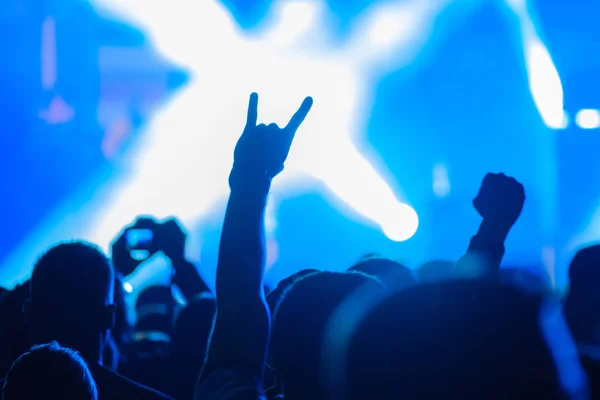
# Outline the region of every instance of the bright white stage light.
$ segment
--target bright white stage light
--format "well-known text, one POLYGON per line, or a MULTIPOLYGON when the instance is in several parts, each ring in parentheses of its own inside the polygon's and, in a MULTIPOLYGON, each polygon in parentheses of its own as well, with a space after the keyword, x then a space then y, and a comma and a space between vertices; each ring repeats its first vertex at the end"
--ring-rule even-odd
MULTIPOLYGON (((289 1, 276 4, 270 27, 250 37, 239 29, 225 8, 213 0, 188 0, 178 2, 176 7, 169 3, 140 0, 97 0, 115 10, 123 9, 133 23, 145 27, 163 55, 177 61, 193 72, 195 79, 157 114, 150 125, 142 143, 133 157, 131 178, 124 183, 90 234, 91 241, 104 244, 138 213, 155 215, 159 218, 177 214, 187 226, 192 226, 228 195, 227 178, 231 165, 233 148, 243 126, 249 92, 256 91, 260 95, 259 120, 284 124, 305 95, 311 95, 315 100, 313 108, 298 133, 284 173, 275 182, 276 188, 296 184, 295 176, 308 174, 322 182, 335 194, 357 212, 378 224, 390 239, 401 241, 410 238, 418 228, 418 219, 414 210, 400 201, 381 177, 351 143, 361 120, 371 79, 356 53, 327 48, 321 26, 317 25, 321 2, 289 1), (296 40, 306 32, 321 42, 296 40)), ((372 36, 387 41, 382 53, 389 52, 403 35, 414 35, 414 29, 405 28, 407 18, 397 13, 370 26, 372 36)), ((377 15, 386 15, 383 5, 377 15)), ((270 228, 275 227, 272 219, 268 217, 270 228)))
POLYGON ((418 216, 415 210, 410 206, 406 204, 400 204, 390 209, 386 210, 386 220, 381 226, 383 233, 391 240, 399 242, 405 241, 411 238, 417 231, 419 224, 418 216))
POLYGON ((380 72, 401 67, 409 64, 416 59, 420 52, 426 45, 431 34, 436 18, 451 0, 414 0, 375 3, 365 11, 346 43, 346 53, 352 58, 354 63, 364 68, 380 72))
POLYGON ((274 45, 281 46, 291 45, 317 23, 317 19, 320 15, 321 9, 321 4, 311 0, 311 1, 290 1, 276 3, 275 8, 276 22, 269 30, 268 36, 274 45))
POLYGON ((548 51, 542 43, 537 38, 532 38, 526 42, 525 52, 529 79, 530 89, 535 103, 543 120, 548 127, 558 129, 564 128, 563 91, 560 78, 548 51))
MULTIPOLYGON (((216 0, 177 0, 173 2, 140 0, 91 0, 104 17, 116 17, 144 30, 162 56, 192 70, 193 82, 157 113, 137 151, 131 155, 127 178, 118 183, 105 174, 67 201, 39 225, 11 254, 0 270, 0 280, 11 284, 25 277, 37 254, 65 237, 82 237, 108 249, 108 243, 121 228, 139 214, 153 214, 160 218, 177 214, 189 228, 228 195, 227 176, 232 162, 232 150, 243 126, 249 93, 257 90, 261 95, 261 120, 285 123, 305 95, 314 95, 315 104, 294 145, 287 169, 275 183, 281 185, 292 182, 292 171, 308 173, 325 183, 329 189, 359 213, 377 223, 387 235, 396 240, 410 237, 418 227, 416 212, 398 200, 386 183, 352 144, 355 128, 364 126, 362 109, 369 109, 370 88, 381 72, 411 64, 425 45, 437 16, 452 0, 413 0, 376 3, 367 18, 362 18, 341 49, 329 48, 324 25, 315 28, 324 0, 278 1, 275 22, 261 35, 249 37, 237 25, 228 11, 216 0), (282 39, 274 38, 275 32, 283 26, 282 39), (312 40, 298 39, 307 32, 312 40), (86 234, 91 221, 96 223, 86 234)), ((505 0, 520 20, 530 87, 538 110, 548 125, 558 127, 565 125, 560 79, 547 50, 536 33, 524 0, 505 0)))
POLYGON ((595 109, 582 109, 577 113, 576 118, 576 122, 579 127, 583 129, 595 129, 600 128, 600 111, 595 109))
POLYGON ((527 12, 527 4, 526 0, 505 0, 506 4, 510 7, 517 12, 527 12))
POLYGON ((506 4, 510 7, 519 19, 524 50, 530 90, 535 104, 542 119, 548 128, 559 129, 564 129, 568 123, 563 106, 563 90, 560 77, 549 52, 537 33, 534 22, 528 9, 526 0, 505 0, 506 4))
POLYGON ((412 37, 421 31, 417 28, 420 21, 420 15, 407 8, 394 9, 386 8, 380 9, 372 14, 371 26, 367 26, 366 38, 366 42, 369 47, 373 46, 377 49, 385 49, 392 48, 396 41, 401 40, 407 37, 412 37))

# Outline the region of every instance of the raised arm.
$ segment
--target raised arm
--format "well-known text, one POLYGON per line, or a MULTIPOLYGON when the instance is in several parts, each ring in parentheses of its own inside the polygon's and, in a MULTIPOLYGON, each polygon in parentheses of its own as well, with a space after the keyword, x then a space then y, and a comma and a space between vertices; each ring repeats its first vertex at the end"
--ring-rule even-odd
POLYGON ((525 194, 523 185, 513 178, 502 174, 488 173, 484 179, 477 197, 473 201, 473 205, 483 219, 477 233, 471 239, 467 252, 457 263, 455 272, 459 275, 474 277, 494 273, 498 271, 505 251, 504 244, 510 230, 521 214, 525 199, 525 194))
POLYGON ((195 296, 204 292, 210 292, 209 288, 193 263, 189 262, 185 257, 185 250, 187 238, 187 234, 182 227, 179 221, 174 218, 170 218, 158 227, 158 232, 160 248, 170 260, 174 271, 173 282, 180 290, 187 301, 189 301, 195 296))
POLYGON ((270 329, 269 312, 265 302, 262 285, 265 261, 264 214, 271 181, 282 170, 296 132, 312 106, 312 99, 307 97, 285 128, 280 128, 275 124, 257 125, 258 96, 254 92, 250 97, 246 127, 235 148, 233 168, 229 180, 231 191, 224 222, 220 245, 216 284, 217 314, 201 381, 217 371, 241 371, 261 383, 270 329))

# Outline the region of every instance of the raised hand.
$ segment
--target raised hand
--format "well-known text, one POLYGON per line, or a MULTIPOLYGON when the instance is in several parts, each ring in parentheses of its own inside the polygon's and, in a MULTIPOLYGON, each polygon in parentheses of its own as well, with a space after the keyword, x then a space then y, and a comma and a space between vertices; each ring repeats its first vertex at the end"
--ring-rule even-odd
MULTIPOLYGON (((146 260, 142 260, 134 259, 131 255, 131 249, 128 243, 128 232, 137 229, 148 230, 154 233, 157 231, 158 223, 153 217, 138 217, 134 223, 126 227, 112 243, 111 246, 111 257, 114 267, 118 270, 125 276, 133 273, 135 269, 146 260)), ((151 256, 160 250, 156 245, 156 241, 152 240, 152 246, 148 250, 151 256)))
POLYGON ((258 113, 258 96, 255 92, 250 95, 246 126, 236 146, 234 154, 234 167, 230 184, 241 171, 245 177, 251 175, 258 178, 264 177, 270 180, 282 171, 297 130, 307 115, 312 105, 313 101, 311 97, 306 97, 300 107, 292 117, 286 127, 281 128, 276 124, 272 123, 268 125, 262 124, 257 125, 258 113))
POLYGON ((185 253, 187 234, 184 228, 178 220, 174 218, 169 218, 157 227, 157 238, 158 246, 163 253, 170 259, 173 270, 172 283, 178 287, 185 299, 189 300, 200 293, 205 292, 210 292, 210 290, 196 268, 194 264, 186 260, 185 253))
POLYGON ((480 190, 477 196, 473 201, 474 206, 483 219, 490 222, 494 225, 502 228, 508 231, 512 227, 519 217, 522 211, 525 199, 525 194, 523 185, 513 178, 509 177, 502 173, 498 174, 488 173, 483 180, 480 190))
POLYGON ((165 255, 170 259, 173 264, 185 258, 185 248, 187 235, 176 218, 170 218, 161 224, 158 228, 158 245, 165 255))
POLYGON ((525 199, 524 187, 516 180, 503 174, 488 173, 484 178, 478 194, 473 201, 473 205, 483 219, 476 234, 471 239, 467 252, 455 265, 455 275, 466 277, 477 277, 498 272, 505 251, 504 243, 510 230, 521 214, 525 199))
MULTIPOLYGON (((265 249, 264 216, 271 179, 282 171, 296 132, 312 106, 312 98, 307 97, 284 129, 274 124, 257 126, 258 94, 252 93, 250 97, 246 126, 236 146, 234 154, 234 165, 229 179, 231 191, 222 229, 217 270, 216 293, 218 308, 207 357, 196 393, 196 398, 204 397, 206 387, 202 385, 204 379, 214 371, 225 370, 244 371, 253 382, 262 382, 270 329, 270 314, 264 299, 263 280, 266 253, 265 249), (240 332, 246 332, 239 339, 233 336, 240 332)), ((258 394, 246 398, 263 398, 258 394)))

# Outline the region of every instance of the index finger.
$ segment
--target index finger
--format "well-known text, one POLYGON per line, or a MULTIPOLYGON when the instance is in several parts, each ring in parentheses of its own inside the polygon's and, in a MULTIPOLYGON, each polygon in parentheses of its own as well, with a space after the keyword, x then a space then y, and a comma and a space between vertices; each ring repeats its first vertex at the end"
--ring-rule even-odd
POLYGON ((257 118, 258 110, 257 112, 258 102, 258 94, 254 92, 250 95, 247 117, 246 126, 247 127, 255 127, 257 122, 257 118))
POLYGON ((300 107, 292 117, 287 125, 284 129, 291 131, 295 133, 306 117, 311 108, 314 100, 310 96, 305 98, 300 107))

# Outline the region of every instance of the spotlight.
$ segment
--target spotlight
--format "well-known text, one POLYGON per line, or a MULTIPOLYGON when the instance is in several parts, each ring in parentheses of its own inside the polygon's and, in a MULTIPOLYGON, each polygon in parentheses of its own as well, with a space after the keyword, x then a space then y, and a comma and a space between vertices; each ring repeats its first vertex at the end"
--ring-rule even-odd
POLYGON ((451 185, 449 180, 447 168, 444 164, 435 164, 433 170, 433 191, 435 195, 439 198, 443 198, 449 195, 451 189, 451 185))
POLYGON ((595 109, 582 109, 577 113, 576 118, 576 122, 578 126, 582 129, 595 129, 600 128, 600 111, 595 109))

